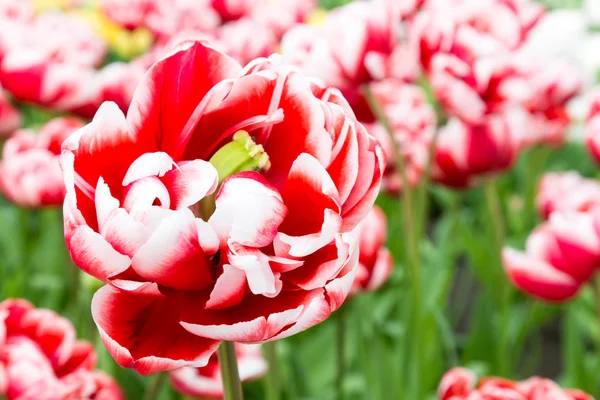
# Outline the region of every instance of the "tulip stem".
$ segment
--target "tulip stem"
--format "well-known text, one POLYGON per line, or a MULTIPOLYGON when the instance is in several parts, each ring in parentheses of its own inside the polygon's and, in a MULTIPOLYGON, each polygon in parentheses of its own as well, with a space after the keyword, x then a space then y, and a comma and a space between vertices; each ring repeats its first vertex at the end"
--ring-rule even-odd
POLYGON ((277 354, 277 342, 275 341, 264 343, 263 348, 266 360, 268 364, 268 372, 266 376, 267 396, 267 400, 279 400, 281 396, 279 364, 277 354))
POLYGON ((160 392, 166 380, 167 376, 167 372, 161 372, 156 374, 150 387, 144 396, 144 400, 157 400, 160 392))
POLYGON ((423 316, 421 314, 421 294, 420 257, 418 241, 424 231, 415 225, 414 217, 416 209, 413 204, 413 193, 408 179, 405 160, 400 147, 395 137, 393 127, 381 104, 368 85, 364 85, 363 92, 366 100, 371 110, 388 135, 393 146, 397 167, 400 173, 402 181, 401 195, 407 260, 411 291, 410 335, 412 342, 407 349, 407 361, 406 370, 408 374, 412 374, 409 378, 409 382, 413 385, 408 392, 412 394, 411 398, 421 398, 421 382, 423 358, 422 339, 423 334, 421 324, 423 316))
POLYGON ((345 350, 346 334, 345 307, 341 306, 338 310, 335 316, 336 326, 336 350, 337 372, 336 381, 338 400, 344 400, 344 386, 345 364, 345 350))
POLYGON ((494 252, 492 259, 498 274, 498 306, 500 310, 500 325, 497 331, 499 336, 497 348, 497 361, 498 373, 502 375, 507 375, 510 364, 509 334, 510 302, 510 287, 502 269, 501 254, 505 239, 505 229, 502 208, 498 197, 497 182, 495 178, 485 179, 483 186, 485 197, 493 229, 492 233, 493 237, 492 240, 494 252))
POLYGON ((243 400, 243 393, 237 365, 237 357, 234 343, 229 341, 223 341, 218 349, 218 358, 221 370, 224 390, 224 400, 243 400))

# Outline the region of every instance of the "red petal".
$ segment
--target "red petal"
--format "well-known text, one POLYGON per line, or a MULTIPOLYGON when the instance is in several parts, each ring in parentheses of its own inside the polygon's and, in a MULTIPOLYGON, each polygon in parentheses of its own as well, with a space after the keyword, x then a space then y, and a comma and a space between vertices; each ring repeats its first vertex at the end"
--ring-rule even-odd
POLYGON ((205 365, 218 346, 219 342, 192 335, 179 325, 179 313, 182 298, 180 295, 168 296, 161 294, 155 284, 147 284, 135 292, 124 292, 110 286, 105 286, 96 293, 92 301, 92 315, 99 329, 102 339, 108 350, 120 366, 134 369, 144 375, 185 366, 201 367, 205 365))
MULTIPOLYGON (((230 57, 201 42, 187 42, 181 44, 177 50, 152 66, 139 84, 128 112, 128 121, 140 137, 156 138, 160 150, 170 154, 174 160, 179 161, 189 138, 183 132, 194 111, 210 89, 222 80, 238 76, 242 70, 240 65, 230 57)), ((190 121, 194 124, 198 121, 190 121)))

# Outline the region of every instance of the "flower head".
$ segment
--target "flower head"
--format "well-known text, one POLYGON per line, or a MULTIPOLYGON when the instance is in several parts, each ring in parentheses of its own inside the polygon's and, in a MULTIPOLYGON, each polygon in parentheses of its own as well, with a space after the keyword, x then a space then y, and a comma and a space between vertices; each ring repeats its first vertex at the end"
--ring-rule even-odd
POLYGON ((198 367, 205 365, 221 340, 256 343, 292 335, 322 321, 343 302, 351 288, 359 255, 352 230, 370 210, 379 189, 385 157, 378 143, 359 125, 339 91, 324 87, 272 59, 257 59, 243 69, 237 62, 203 42, 187 42, 149 69, 135 93, 126 118, 114 104, 104 103, 90 124, 76 132, 64 145, 61 160, 67 191, 64 208, 66 241, 73 260, 83 270, 107 283, 93 298, 92 313, 105 344, 120 365, 148 373, 187 366, 198 367))

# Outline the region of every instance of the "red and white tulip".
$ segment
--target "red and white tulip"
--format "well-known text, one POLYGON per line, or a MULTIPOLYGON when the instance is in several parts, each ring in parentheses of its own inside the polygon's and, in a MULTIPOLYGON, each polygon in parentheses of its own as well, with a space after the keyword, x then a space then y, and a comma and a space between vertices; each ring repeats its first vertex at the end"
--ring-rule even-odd
POLYGON ((121 366, 133 368, 144 374, 179 368, 205 366, 221 340, 256 343, 290 336, 320 322, 341 305, 351 289, 358 261, 358 247, 351 232, 368 213, 378 192, 386 161, 380 146, 357 121, 339 91, 320 85, 272 59, 258 59, 243 69, 237 62, 206 44, 188 41, 149 70, 136 90, 127 118, 113 103, 103 103, 92 122, 65 141, 61 160, 67 191, 64 207, 66 242, 74 262, 85 271, 108 284, 94 295, 92 313, 106 347, 121 366), (239 172, 231 160, 222 165, 222 153, 241 143, 256 171, 239 172))

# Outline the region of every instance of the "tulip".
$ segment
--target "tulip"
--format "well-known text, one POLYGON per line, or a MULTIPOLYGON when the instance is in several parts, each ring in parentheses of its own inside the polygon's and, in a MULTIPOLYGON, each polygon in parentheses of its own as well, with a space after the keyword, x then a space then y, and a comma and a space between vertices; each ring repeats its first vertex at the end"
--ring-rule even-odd
POLYGON ((213 43, 216 47, 237 60, 240 64, 245 65, 256 58, 267 57, 276 52, 279 43, 277 37, 272 30, 265 25, 249 18, 244 18, 224 24, 217 30, 213 32, 213 43))
POLYGON ((108 284, 95 293, 91 311, 106 347, 120 365, 146 374, 179 368, 205 366, 221 340, 254 343, 287 337, 323 321, 341 305, 351 289, 358 262, 358 249, 352 231, 369 212, 379 189, 386 159, 380 146, 357 121, 340 92, 308 79, 292 68, 279 65, 277 58, 254 60, 244 69, 232 59, 204 42, 186 42, 150 68, 136 90, 126 118, 114 103, 103 103, 90 124, 80 129, 64 143, 61 164, 67 191, 64 205, 65 239, 73 261, 84 271, 108 284))
POLYGON ((12 105, 7 97, 7 94, 0 85, 0 136, 8 135, 18 128, 21 124, 21 115, 19 111, 12 105))
POLYGON ((269 29, 279 38, 297 23, 302 23, 316 8, 317 4, 317 0, 212 0, 212 5, 224 21, 232 21, 244 18, 249 18, 256 21, 269 29))
POLYGON ((566 213, 554 212, 547 223, 543 224, 534 231, 527 240, 525 253, 508 248, 504 249, 502 255, 505 269, 511 281, 520 289, 537 298, 552 302, 560 302, 568 300, 575 296, 583 285, 587 282, 600 266, 600 239, 598 235, 596 217, 589 213, 574 212, 566 213))
POLYGON ((389 250, 384 246, 387 239, 387 223, 385 215, 380 208, 374 207, 367 216, 355 229, 360 251, 359 264, 355 280, 353 286, 353 292, 357 292, 365 290, 370 291, 376 290, 386 282, 393 270, 393 260, 389 250))
POLYGON ((456 367, 445 373, 439 385, 437 393, 439 400, 446 400, 466 398, 474 389, 476 382, 476 377, 473 372, 465 368, 456 367))
POLYGON ((122 392, 113 379, 94 369, 96 358, 92 345, 88 342, 76 340, 75 331, 70 322, 50 310, 36 309, 25 300, 5 300, 0 305, 0 370, 0 394, 5 395, 8 400, 23 399, 38 399, 43 398, 60 400, 77 399, 87 400, 98 399, 124 399, 122 392))
POLYGON ((209 32, 218 27, 221 21, 219 16, 210 5, 210 0, 101 0, 101 12, 111 21, 126 29, 135 30, 142 28, 147 28, 162 41, 166 41, 179 31, 190 30, 205 32, 209 32))
MULTIPOLYGON (((180 393, 187 396, 195 396, 205 398, 223 398, 223 382, 220 373, 219 363, 215 352, 206 366, 199 368, 195 368, 185 367, 174 370, 169 373, 171 383, 176 389, 180 393)), ((259 345, 252 345, 236 344, 236 349, 240 379, 243 382, 249 382, 260 378, 266 374, 268 366, 262 355, 259 345)))
MULTIPOLYGON (((436 128, 436 116, 435 111, 427 101, 424 91, 420 87, 397 80, 390 79, 371 84, 371 89, 387 115, 393 128, 394 139, 404 158, 404 162, 408 183, 412 186, 417 186, 421 180, 427 166, 430 148, 436 128)), ((395 193, 401 189, 402 181, 398 168, 394 146, 395 145, 384 127, 379 123, 365 124, 368 131, 380 141, 388 159, 388 167, 385 172, 384 179, 384 187, 388 192, 395 193)))
POLYGON ((544 219, 548 219, 552 213, 556 211, 567 212, 573 211, 582 212, 592 211, 596 209, 600 206, 600 184, 597 180, 583 178, 577 172, 572 171, 568 172, 547 173, 542 176, 538 188, 536 200, 536 207, 544 219))
POLYGON ((462 368, 453 368, 447 372, 442 379, 438 391, 438 399, 443 400, 526 400, 549 399, 580 400, 593 400, 593 397, 579 390, 564 389, 549 379, 534 377, 518 382, 496 377, 488 377, 481 379, 476 387, 476 377, 470 370, 462 368))
POLYGON ((528 0, 524 1, 518 0, 452 0, 448 1, 427 2, 422 12, 417 15, 409 27, 408 36, 413 47, 418 53, 422 64, 426 71, 430 69, 432 60, 435 55, 442 53, 458 57, 467 64, 471 64, 481 57, 509 53, 519 48, 525 41, 529 32, 544 14, 544 9, 542 5, 528 0))
POLYGON ((16 131, 5 143, 0 164, 0 192, 15 204, 24 207, 58 206, 63 203, 66 192, 59 164, 59 157, 63 141, 72 133, 83 125, 79 120, 72 118, 56 118, 43 126, 37 136, 34 131, 26 129, 16 131))
POLYGON ((511 114, 507 113, 503 115, 490 115, 483 123, 470 125, 455 118, 450 119, 440 132, 436 147, 433 178, 439 182, 454 187, 465 187, 471 184, 474 177, 483 174, 497 173, 512 166, 518 153, 518 148, 515 130, 515 123, 511 114))
POLYGON ((44 13, 28 24, 11 23, 0 31, 0 83, 18 100, 36 103, 38 105, 66 110, 80 103, 86 95, 86 89, 94 74, 93 68, 102 62, 106 53, 106 45, 87 23, 79 18, 62 13, 44 13))
POLYGON ((585 125, 585 137, 588 150, 598 164, 600 164, 600 89, 595 89, 589 96, 589 102, 590 102, 585 125))
POLYGON ((373 122, 374 118, 370 109, 361 92, 361 86, 385 78, 386 71, 396 70, 389 65, 399 65, 398 58, 402 50, 396 53, 394 62, 390 60, 399 44, 399 19, 398 10, 394 3, 383 0, 353 2, 331 11, 321 26, 299 26, 292 29, 283 37, 281 48, 284 59, 288 62, 297 65, 309 75, 321 78, 329 85, 339 88, 351 105, 360 121, 373 122))

